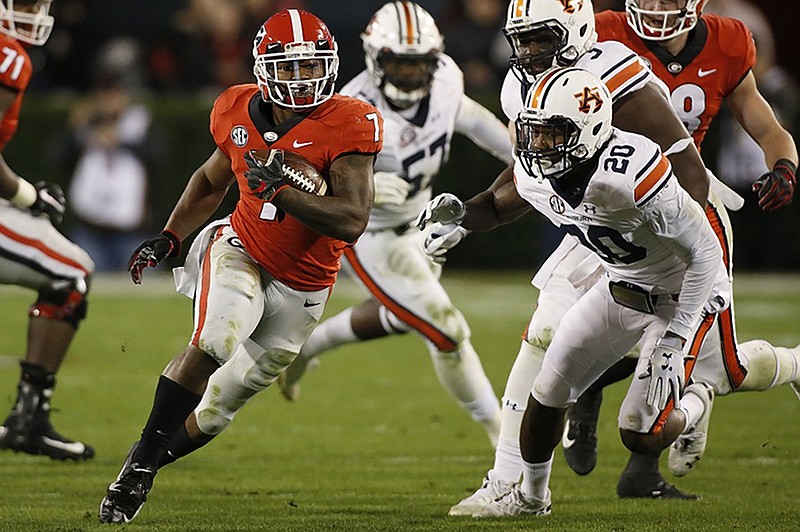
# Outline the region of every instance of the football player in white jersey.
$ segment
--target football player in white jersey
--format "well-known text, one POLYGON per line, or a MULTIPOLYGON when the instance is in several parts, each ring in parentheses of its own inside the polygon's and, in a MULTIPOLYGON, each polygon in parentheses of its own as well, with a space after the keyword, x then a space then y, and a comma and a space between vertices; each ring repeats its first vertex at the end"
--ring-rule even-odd
MULTIPOLYGON (((610 91, 614 109, 613 122, 616 127, 644 135, 657 143, 668 156, 679 182, 695 201, 705 205, 709 183, 705 168, 689 134, 672 108, 662 84, 629 48, 617 42, 596 43, 592 2, 588 1, 564 3, 552 0, 512 0, 509 5, 504 31, 512 46, 511 68, 506 76, 501 93, 502 107, 509 120, 514 120, 522 106, 524 93, 543 72, 555 66, 577 66, 593 73, 602 79, 610 91)), ((568 235, 543 265, 532 281, 539 292, 537 307, 526 330, 515 362, 509 375, 502 401, 502 423, 494 463, 478 490, 451 508, 450 515, 470 515, 483 505, 507 492, 520 475, 522 466, 519 447, 519 429, 531 383, 541 367, 547 347, 564 314, 595 281, 599 265, 598 259, 568 235)), ((658 457, 635 453, 626 469, 626 482, 636 483, 624 492, 626 496, 672 498, 692 497, 666 482, 658 469, 658 457)), ((453 236, 445 232, 436 244, 439 254, 456 244, 466 231, 458 225, 453 236)), ((512 178, 510 169, 491 186, 497 188, 512 178)))
MULTIPOLYGON (((687 370, 683 361, 703 339, 714 316, 703 311, 718 278, 727 280, 717 239, 701 208, 676 181, 670 162, 653 140, 612 127, 612 96, 599 77, 575 67, 550 69, 531 88, 516 122, 516 160, 512 181, 477 195, 464 204, 448 193, 434 199, 419 218, 422 227, 429 221, 460 225, 468 230, 487 231, 512 220, 534 208, 579 240, 583 247, 602 261, 601 278, 565 313, 527 397, 520 435, 523 469, 522 482, 472 514, 479 516, 547 515, 552 503, 549 485, 554 450, 560 439, 567 407, 607 369, 639 343, 641 351, 636 374, 619 412, 620 433, 627 448, 641 452, 661 452, 684 428, 686 419, 679 407, 687 370)), ((721 298, 730 299, 722 283, 721 298)))
POLYGON ((453 60, 443 53, 443 38, 431 15, 414 2, 396 1, 383 5, 372 18, 362 35, 367 68, 346 84, 340 92, 369 102, 380 110, 384 119, 384 146, 375 163, 375 201, 366 232, 345 254, 351 271, 371 294, 371 298, 325 321, 315 329, 295 361, 280 378, 281 390, 290 401, 298 395, 298 381, 311 361, 325 351, 349 343, 413 331, 424 337, 438 378, 463 409, 484 426, 494 446, 500 423, 500 405, 470 340, 470 330, 462 314, 455 308, 439 281, 441 266, 422 253, 422 234, 411 224, 430 198, 433 184, 448 156, 454 132, 462 134, 508 165, 512 160, 512 148, 505 125, 490 112, 464 94, 462 73, 453 60))

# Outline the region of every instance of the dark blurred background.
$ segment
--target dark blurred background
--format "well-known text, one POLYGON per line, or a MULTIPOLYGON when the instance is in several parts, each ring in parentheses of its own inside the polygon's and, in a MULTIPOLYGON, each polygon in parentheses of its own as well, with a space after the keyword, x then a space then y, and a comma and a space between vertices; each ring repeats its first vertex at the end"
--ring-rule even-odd
MULTIPOLYGON (((215 97, 230 84, 252 82, 252 39, 261 23, 273 13, 288 6, 308 9, 326 22, 339 43, 341 61, 339 87, 364 67, 359 34, 383 1, 180 0, 55 0, 51 12, 57 20, 52 36, 43 48, 29 48, 36 70, 24 103, 19 132, 3 153, 14 169, 30 180, 49 179, 60 183, 78 197, 64 225, 67 235, 94 237, 98 250, 109 247, 101 242, 104 234, 117 235, 124 248, 130 244, 121 237, 136 237, 160 230, 191 173, 215 148, 208 132, 208 113, 215 97), (89 192, 113 171, 126 191, 116 200, 94 197, 89 192), (113 227, 103 221, 110 217, 102 211, 119 200, 118 210, 138 211, 140 216, 121 216, 113 227), (122 124, 112 131, 103 125, 115 122, 122 124)), ((501 31, 507 4, 505 0, 420 0, 420 4, 436 18, 445 36, 446 50, 464 70, 466 93, 500 116, 499 88, 506 70, 509 50, 501 31)), ((797 85, 800 80, 800 59, 789 15, 792 0, 712 0, 706 9, 744 20, 754 34, 759 50, 758 84, 786 127, 796 136, 800 122, 797 85)), ((731 214, 736 233, 735 262, 739 271, 792 271, 800 269, 800 200, 777 214, 760 214, 750 193, 742 192, 748 201, 744 210, 731 214)), ((516 224, 486 235, 475 235, 452 251, 449 264, 462 267, 536 268, 559 238, 538 215, 530 215, 516 224)), ((723 111, 702 148, 708 166, 732 186, 744 191, 759 176, 762 163, 723 111)), ((503 166, 461 137, 453 143, 449 164, 435 187, 466 197, 484 188, 503 166)), ((595 0, 596 10, 621 8, 623 2, 595 0)), ((229 213, 236 198, 232 190, 218 214, 229 213)), ((110 259, 106 269, 122 268, 110 259)))

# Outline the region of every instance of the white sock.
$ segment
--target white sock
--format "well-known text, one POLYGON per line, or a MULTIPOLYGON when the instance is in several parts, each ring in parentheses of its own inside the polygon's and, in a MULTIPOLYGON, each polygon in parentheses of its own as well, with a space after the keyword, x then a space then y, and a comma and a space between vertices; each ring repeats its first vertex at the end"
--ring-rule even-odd
POLYGON ((529 499, 536 499, 542 501, 550 501, 549 481, 552 470, 553 460, 552 454, 551 457, 547 462, 534 464, 523 461, 523 479, 521 485, 521 490, 524 496, 529 499))
POLYGON ((495 449, 495 460, 493 468, 489 471, 487 475, 490 481, 503 481, 518 482, 522 473, 522 459, 519 444, 519 439, 515 440, 509 440, 501 437, 495 449))
POLYGON ((494 464, 489 476, 490 480, 501 480, 518 481, 522 472, 522 460, 519 446, 520 430, 521 423, 533 383, 541 369, 545 352, 541 347, 534 346, 523 340, 517 356, 508 378, 502 403, 502 417, 499 441, 496 449, 494 464))
POLYGON ((353 308, 351 307, 326 320, 316 327, 302 348, 299 356, 310 358, 317 356, 324 352, 342 345, 359 341, 352 328, 351 319, 353 308))
POLYGON ((440 352, 431 342, 425 342, 428 346, 437 376, 440 382, 456 400, 462 408, 469 412, 473 420, 481 422, 486 429, 492 444, 497 444, 500 414, 500 406, 491 384, 485 374, 478 356, 469 340, 465 340, 454 352, 440 352))
POLYGON ((692 431, 700 418, 703 414, 705 409, 705 405, 701 399, 690 389, 687 389, 686 393, 680 398, 680 409, 684 414, 686 418, 686 423, 682 433, 688 433, 692 431))

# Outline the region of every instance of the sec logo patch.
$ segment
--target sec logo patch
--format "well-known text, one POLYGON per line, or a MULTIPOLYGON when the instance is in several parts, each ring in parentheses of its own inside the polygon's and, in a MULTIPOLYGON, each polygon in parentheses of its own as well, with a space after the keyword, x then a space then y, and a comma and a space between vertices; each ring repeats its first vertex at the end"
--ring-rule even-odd
POLYGON ((246 127, 240 125, 236 125, 231 131, 230 136, 232 141, 236 146, 240 148, 246 145, 248 140, 249 135, 246 127))

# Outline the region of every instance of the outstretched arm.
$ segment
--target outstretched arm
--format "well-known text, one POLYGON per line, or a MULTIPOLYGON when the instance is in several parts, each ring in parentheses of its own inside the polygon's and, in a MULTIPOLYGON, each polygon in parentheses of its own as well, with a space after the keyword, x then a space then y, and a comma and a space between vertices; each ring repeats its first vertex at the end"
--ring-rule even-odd
POLYGON ((472 198, 465 202, 467 209, 466 214, 461 224, 465 229, 478 232, 489 231, 499 226, 512 222, 532 210, 532 206, 518 194, 513 179, 513 172, 512 167, 508 167, 499 174, 491 188, 477 194, 472 198))

